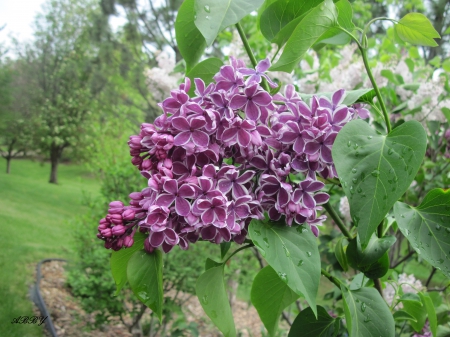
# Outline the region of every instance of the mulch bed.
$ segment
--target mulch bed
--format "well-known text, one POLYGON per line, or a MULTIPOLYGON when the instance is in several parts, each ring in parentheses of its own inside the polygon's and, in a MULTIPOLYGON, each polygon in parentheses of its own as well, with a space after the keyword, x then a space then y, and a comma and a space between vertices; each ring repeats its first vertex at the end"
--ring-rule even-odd
MULTIPOLYGON (((79 337, 83 336, 102 337, 132 337, 132 335, 121 321, 119 317, 113 317, 110 324, 102 326, 101 329, 92 330, 88 331, 87 326, 89 322, 94 323, 94 314, 87 314, 81 307, 77 299, 71 294, 70 290, 66 285, 66 279, 64 267, 65 262, 57 261, 52 261, 43 264, 41 268, 42 278, 40 286, 41 293, 46 305, 47 309, 50 313, 56 331, 59 337, 79 337)), ((237 300, 233 307, 233 314, 237 330, 242 337, 249 336, 255 337, 261 335, 262 324, 254 307, 242 301, 237 300)), ((196 296, 185 294, 181 294, 186 300, 183 309, 187 322, 193 322, 197 323, 200 336, 205 337, 216 337, 223 336, 212 325, 202 308, 196 296)), ((125 322, 130 321, 132 317, 124 317, 125 322)), ((38 316, 42 315, 35 309, 38 316)), ((187 332, 186 336, 190 336, 187 332)))

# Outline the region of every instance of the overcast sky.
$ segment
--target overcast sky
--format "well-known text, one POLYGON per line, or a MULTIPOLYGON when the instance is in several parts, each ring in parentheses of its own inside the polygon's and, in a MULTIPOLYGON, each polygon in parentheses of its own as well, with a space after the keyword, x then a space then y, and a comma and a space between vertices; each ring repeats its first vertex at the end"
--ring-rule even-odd
POLYGON ((21 41, 32 39, 32 27, 31 25, 37 13, 41 11, 41 7, 45 0, 0 0, 0 27, 6 24, 6 27, 0 33, 0 43, 6 42, 8 39, 8 35, 12 33, 16 37, 21 41))

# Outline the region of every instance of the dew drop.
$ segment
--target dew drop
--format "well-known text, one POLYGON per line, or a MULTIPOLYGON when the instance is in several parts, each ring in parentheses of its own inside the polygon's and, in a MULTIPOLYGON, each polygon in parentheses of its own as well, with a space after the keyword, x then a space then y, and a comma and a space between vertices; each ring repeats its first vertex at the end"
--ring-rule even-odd
POLYGON ((354 194, 354 190, 353 186, 349 186, 351 187, 349 189, 351 194, 354 194))
POLYGON ((366 305, 363 301, 361 304, 361 311, 364 312, 365 312, 366 308, 366 305))
POLYGON ((263 238, 264 244, 265 242, 266 247, 269 247, 269 243, 268 238, 263 238))
POLYGON ((357 178, 353 178, 352 181, 354 184, 357 184, 358 180, 357 178))
POLYGON ((369 136, 367 137, 369 140, 373 138, 372 136, 369 136))
POLYGON ((408 150, 408 148, 407 147, 403 147, 402 152, 402 154, 406 154, 408 150))
POLYGON ((427 235, 430 236, 432 236, 432 233, 429 231, 427 235))
POLYGON ((404 218, 405 218, 404 214, 401 214, 401 217, 404 218))
POLYGON ((313 256, 312 255, 312 253, 308 251, 307 253, 306 251, 306 255, 309 257, 313 256))
POLYGON ((286 246, 284 244, 283 247, 286 257, 290 257, 290 253, 286 246))
POLYGON ((371 175, 375 177, 378 177, 380 175, 380 171, 379 170, 375 170, 371 172, 371 175))
POLYGON ((450 233, 450 228, 446 228, 446 232, 449 233, 450 233))
POLYGON ((260 234, 262 233, 258 230, 254 230, 255 234, 258 236, 262 235, 260 234))
POLYGON ((406 171, 408 171, 409 167, 407 164, 404 169, 406 171))
POLYGON ((371 321, 370 316, 368 315, 364 318, 364 322, 367 323, 371 321))
POLYGON ((343 187, 347 187, 348 183, 344 181, 342 184, 343 187))
POLYGON ((391 148, 389 148, 388 153, 388 155, 392 155, 393 151, 393 149, 391 148))
POLYGON ((217 313, 214 309, 211 313, 211 318, 217 318, 217 313))
POLYGON ((438 260, 438 263, 441 264, 444 262, 444 258, 443 260, 442 258, 438 260))
POLYGON ((406 229, 406 236, 409 236, 411 232, 409 231, 411 230, 406 229))
POLYGON ((194 14, 194 20, 197 20, 197 14, 194 14))
POLYGON ((392 143, 393 145, 397 144, 397 141, 395 141, 392 143))
POLYGON ((360 186, 357 190, 358 193, 361 193, 362 192, 362 188, 360 186))
POLYGON ((358 157, 359 156, 359 152, 357 150, 355 153, 355 157, 358 157))
POLYGON ((144 300, 145 300, 149 299, 149 295, 148 297, 147 292, 143 291, 142 291, 138 293, 138 296, 144 300))
POLYGON ((206 295, 205 294, 202 298, 202 302, 204 305, 208 305, 209 301, 208 300, 208 296, 206 295))
POLYGON ((360 146, 356 143, 355 144, 353 147, 355 150, 360 146))
POLYGON ((208 15, 204 17, 207 19, 208 21, 210 18, 208 15))
POLYGON ((440 225, 436 225, 435 228, 437 231, 440 231, 441 227, 440 225))
POLYGON ((277 272, 279 273, 278 274, 282 281, 286 282, 286 284, 288 280, 287 277, 286 273, 277 272))
POLYGON ((354 174, 358 171, 356 170, 358 169, 354 168, 350 171, 354 174))
POLYGON ((363 171, 360 176, 361 177, 361 181, 364 181, 365 177, 365 173, 363 171))
POLYGON ((305 263, 304 262, 303 260, 300 260, 297 265, 298 266, 300 267, 301 266, 305 263))
POLYGON ((352 142, 348 141, 347 146, 350 147, 351 147, 351 143, 352 142))
POLYGON ((210 13, 210 6, 206 5, 204 7, 205 12, 210 13))

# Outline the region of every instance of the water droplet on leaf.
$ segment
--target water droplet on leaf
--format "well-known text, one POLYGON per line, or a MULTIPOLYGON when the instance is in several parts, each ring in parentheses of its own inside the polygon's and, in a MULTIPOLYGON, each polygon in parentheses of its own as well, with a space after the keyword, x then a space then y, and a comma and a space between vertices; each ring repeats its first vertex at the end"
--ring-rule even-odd
POLYGON ((355 174, 357 171, 356 167, 355 169, 354 167, 351 172, 355 174))
POLYGON ((263 240, 267 248, 268 246, 269 248, 269 243, 268 238, 264 238, 263 240))
POLYGON ((286 284, 288 280, 287 277, 286 273, 277 272, 279 273, 278 274, 282 281, 286 282, 286 284))
POLYGON ((366 308, 366 305, 363 301, 361 304, 361 311, 364 312, 365 312, 366 308))
POLYGON ((371 175, 375 177, 378 177, 380 175, 380 171, 379 170, 375 170, 371 172, 371 175))
POLYGON ((300 260, 297 265, 298 266, 300 267, 301 266, 305 263, 304 262, 303 260, 300 260))
POLYGON ((210 6, 206 5, 204 7, 205 12, 210 13, 210 6))
POLYGON ((307 253, 306 251, 306 255, 309 257, 313 256, 312 255, 312 253, 308 251, 307 253))

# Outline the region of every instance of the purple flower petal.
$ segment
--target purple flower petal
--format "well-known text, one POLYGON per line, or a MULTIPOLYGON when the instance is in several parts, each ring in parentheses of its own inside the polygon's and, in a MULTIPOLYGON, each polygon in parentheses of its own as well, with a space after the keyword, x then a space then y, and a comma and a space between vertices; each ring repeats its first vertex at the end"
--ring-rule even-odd
POLYGON ((186 131, 190 130, 190 126, 186 118, 184 117, 175 117, 172 119, 172 123, 173 127, 181 131, 186 131))
POLYGON ((212 224, 215 218, 215 214, 214 210, 210 208, 211 209, 206 210, 201 216, 202 221, 206 224, 212 224))
POLYGON ((242 129, 239 129, 237 133, 237 140, 240 146, 244 147, 248 147, 250 145, 251 139, 251 135, 246 131, 242 129))
POLYGON ((191 133, 189 131, 185 131, 180 133, 174 137, 174 145, 179 146, 180 146, 184 145, 188 143, 191 137, 191 133))
POLYGON ((309 194, 308 193, 304 193, 303 196, 303 203, 307 208, 311 208, 311 209, 315 207, 316 205, 314 198, 309 194))
POLYGON ((150 245, 155 248, 160 246, 163 243, 165 236, 164 232, 151 232, 149 238, 150 245))
POLYGON ((247 102, 248 101, 247 97, 239 94, 235 94, 231 99, 229 103, 229 107, 230 107, 233 109, 239 109, 243 107, 247 102))
POLYGON ((209 143, 209 135, 202 131, 195 130, 192 134, 192 139, 195 145, 202 147, 207 147, 209 143))
POLYGON ((251 100, 249 100, 246 106, 245 110, 246 116, 250 119, 255 121, 259 119, 261 113, 259 107, 251 100))
POLYGON ((262 106, 266 106, 270 104, 272 101, 270 94, 265 91, 261 91, 257 93, 252 97, 252 101, 253 101, 257 104, 262 106))
POLYGON ((155 201, 155 204, 161 206, 169 207, 172 204, 176 197, 174 196, 176 195, 168 194, 160 194, 155 201))
POLYGON ((313 141, 314 142, 309 142, 305 145, 304 152, 308 154, 314 154, 318 152, 321 147, 321 144, 318 143, 313 141))
POLYGON ((327 193, 318 193, 314 195, 314 200, 315 200, 317 205, 321 205, 327 203, 330 197, 327 193))

